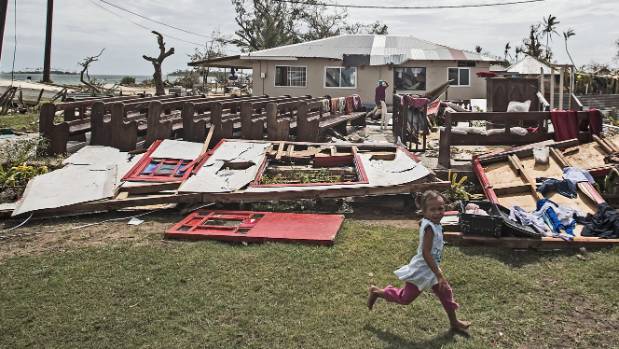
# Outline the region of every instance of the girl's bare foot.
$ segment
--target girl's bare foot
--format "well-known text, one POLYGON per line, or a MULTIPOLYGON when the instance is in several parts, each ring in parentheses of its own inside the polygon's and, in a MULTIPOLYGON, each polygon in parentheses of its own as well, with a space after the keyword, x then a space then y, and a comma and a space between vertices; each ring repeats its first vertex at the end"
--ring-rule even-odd
POLYGON ((470 327, 471 323, 471 322, 468 321, 456 320, 456 322, 451 324, 451 328, 455 331, 466 332, 469 327, 470 327))
POLYGON ((367 305, 369 310, 371 311, 376 301, 379 296, 378 290, 380 290, 377 287, 372 285, 373 286, 370 286, 368 293, 368 298, 367 305))

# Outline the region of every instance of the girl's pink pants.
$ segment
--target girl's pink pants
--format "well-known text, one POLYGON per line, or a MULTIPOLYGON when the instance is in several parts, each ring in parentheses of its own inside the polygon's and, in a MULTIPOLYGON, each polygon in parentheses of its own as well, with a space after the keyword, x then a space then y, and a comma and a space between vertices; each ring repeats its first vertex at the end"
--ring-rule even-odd
MULTIPOLYGON (((416 299, 421 292, 416 285, 406 282, 404 288, 398 288, 388 285, 384 290, 384 299, 390 302, 393 302, 405 305, 410 303, 416 299)), ((432 287, 432 290, 438 298, 446 311, 454 311, 460 307, 455 301, 453 297, 453 293, 451 288, 448 284, 442 289, 440 289, 438 283, 432 287)))

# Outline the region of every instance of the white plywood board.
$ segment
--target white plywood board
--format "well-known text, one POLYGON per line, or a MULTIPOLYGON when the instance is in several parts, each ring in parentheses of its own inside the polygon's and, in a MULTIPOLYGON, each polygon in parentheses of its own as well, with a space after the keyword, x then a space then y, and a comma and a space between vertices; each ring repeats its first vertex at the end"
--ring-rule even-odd
POLYGON ((236 191, 245 187, 256 177, 261 163, 265 160, 266 155, 266 151, 270 143, 230 142, 224 142, 219 146, 195 175, 187 179, 179 188, 179 192, 198 192, 211 193, 236 191), (241 170, 225 169, 227 163, 247 163, 248 161, 254 164, 245 169, 241 170))
POLYGON ((162 141, 155 151, 151 155, 152 158, 174 159, 189 160, 193 160, 197 158, 202 152, 203 144, 201 143, 172 140, 167 139, 162 141))
POLYGON ((33 178, 28 184, 21 200, 17 202, 17 208, 13 211, 12 216, 44 209, 63 207, 75 204, 110 198, 114 195, 116 186, 117 166, 112 166, 106 169, 93 168, 89 166, 70 165, 68 166, 33 178))

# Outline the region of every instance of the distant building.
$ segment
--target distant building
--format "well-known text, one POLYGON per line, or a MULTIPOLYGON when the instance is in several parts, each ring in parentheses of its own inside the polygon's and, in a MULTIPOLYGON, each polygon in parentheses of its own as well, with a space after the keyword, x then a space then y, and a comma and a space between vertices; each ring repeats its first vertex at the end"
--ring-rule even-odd
POLYGON ((449 80, 453 80, 448 91, 449 99, 473 99, 486 97, 486 80, 478 77, 477 73, 490 71, 490 64, 499 60, 473 52, 455 49, 409 36, 383 35, 342 35, 323 39, 246 53, 237 55, 190 63, 191 66, 231 67, 252 69, 254 94, 280 95, 345 96, 355 93, 361 95, 363 102, 373 102, 377 80, 386 80, 390 86, 387 91, 387 103, 391 103, 391 96, 393 92, 421 94, 439 86, 449 80))

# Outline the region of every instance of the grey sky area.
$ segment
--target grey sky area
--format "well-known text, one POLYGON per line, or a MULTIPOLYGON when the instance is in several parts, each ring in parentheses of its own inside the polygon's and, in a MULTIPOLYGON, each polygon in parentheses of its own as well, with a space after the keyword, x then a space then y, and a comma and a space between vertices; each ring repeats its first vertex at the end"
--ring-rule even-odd
MULTIPOLYGON (((619 38, 617 19, 619 12, 619 0, 548 0, 544 2, 487 8, 424 10, 383 10, 349 9, 350 20, 366 23, 380 20, 388 25, 390 34, 406 34, 457 48, 473 50, 476 45, 496 55, 502 56, 505 44, 510 41, 512 46, 519 45, 528 32, 529 25, 540 21, 549 14, 557 15, 559 22, 559 35, 554 38, 552 45, 556 61, 563 64, 568 61, 561 32, 573 27, 577 35, 570 39, 570 48, 577 65, 595 62, 618 64, 613 59, 617 52, 615 41, 619 38)), ((59 69, 78 70, 77 62, 86 56, 96 54, 102 48, 106 49, 100 60, 90 69, 93 74, 152 74, 152 65, 141 58, 142 54, 156 55, 157 48, 154 36, 131 21, 190 42, 201 43, 207 39, 156 24, 112 8, 95 0, 55 0, 52 66, 59 69)), ((114 3, 154 19, 206 35, 217 29, 226 34, 232 34, 236 28, 234 21, 235 14, 229 0, 136 0, 130 1, 108 0, 114 3)), ((17 0, 17 49, 15 69, 34 68, 43 66, 46 0, 17 0)), ((339 4, 424 5, 503 2, 508 0, 385 0, 378 2, 374 0, 337 0, 339 4)), ((186 68, 187 57, 195 45, 167 37, 166 41, 177 53, 164 62, 164 71, 169 72, 186 68)), ((10 0, 0 70, 11 71, 14 41, 14 1, 10 0)), ((232 47, 228 53, 239 52, 232 47)))

